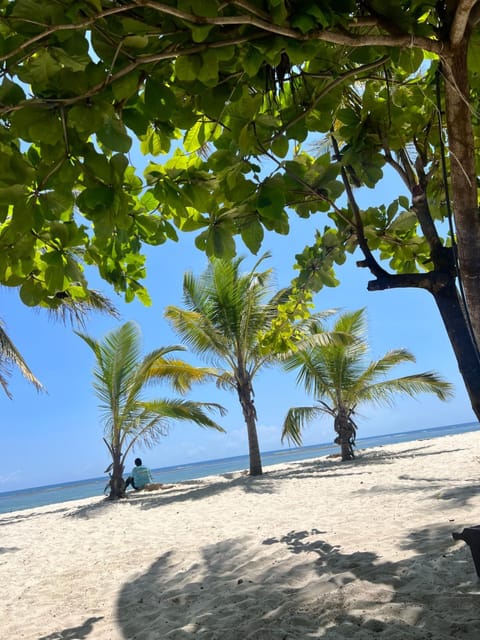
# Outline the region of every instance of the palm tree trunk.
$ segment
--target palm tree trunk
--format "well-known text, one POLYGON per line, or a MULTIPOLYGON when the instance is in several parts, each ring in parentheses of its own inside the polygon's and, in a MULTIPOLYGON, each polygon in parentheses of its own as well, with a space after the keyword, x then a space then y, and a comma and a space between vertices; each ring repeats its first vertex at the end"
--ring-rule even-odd
POLYGON ((341 451, 342 461, 354 460, 353 445, 355 438, 355 433, 353 425, 345 409, 341 408, 335 417, 334 424, 334 428, 337 434, 337 438, 335 439, 335 443, 340 445, 341 451))
POLYGON ((110 489, 109 500, 115 500, 125 497, 125 482, 123 478, 124 468, 122 460, 122 454, 118 446, 111 449, 112 457, 112 469, 110 481, 110 489))
POLYGON ((257 417, 250 380, 247 378, 237 382, 237 390, 238 396, 242 409, 247 429, 249 450, 250 476, 257 476, 263 474, 256 424, 257 417))

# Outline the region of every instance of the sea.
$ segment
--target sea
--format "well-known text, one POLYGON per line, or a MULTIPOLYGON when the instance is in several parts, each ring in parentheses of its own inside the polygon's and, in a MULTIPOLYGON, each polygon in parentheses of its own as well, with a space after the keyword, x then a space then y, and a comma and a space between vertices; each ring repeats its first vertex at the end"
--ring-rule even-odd
MULTIPOLYGON (((108 482, 108 476, 94 478, 0 493, 0 514, 103 495, 108 482)), ((152 469, 153 481, 168 484, 197 479, 213 475, 220 475, 250 468, 248 455, 239 456, 152 469)), ((430 439, 480 430, 480 422, 472 422, 432 428, 380 435, 356 439, 356 450, 392 444, 430 439)), ((338 446, 330 443, 314 445, 262 452, 262 463, 264 468, 272 465, 326 456, 339 451, 338 446)))

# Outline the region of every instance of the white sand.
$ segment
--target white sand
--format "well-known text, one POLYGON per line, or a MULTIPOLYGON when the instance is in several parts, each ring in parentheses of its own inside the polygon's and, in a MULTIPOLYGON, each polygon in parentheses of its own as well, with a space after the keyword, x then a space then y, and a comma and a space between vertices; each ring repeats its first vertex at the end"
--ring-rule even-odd
POLYGON ((127 640, 254 640, 367 639, 396 640, 480 640, 480 585, 468 545, 452 539, 451 533, 480 523, 480 432, 360 451, 357 460, 347 463, 325 458, 267 468, 263 477, 253 479, 239 473, 180 483, 167 490, 132 495, 129 499, 113 503, 97 498, 0 515, 0 638, 16 640, 127 640))

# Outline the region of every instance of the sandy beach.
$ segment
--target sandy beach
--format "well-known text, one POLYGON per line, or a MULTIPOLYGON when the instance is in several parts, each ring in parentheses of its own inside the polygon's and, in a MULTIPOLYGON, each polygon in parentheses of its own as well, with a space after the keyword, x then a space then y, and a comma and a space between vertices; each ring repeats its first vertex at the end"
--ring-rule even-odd
POLYGON ((452 532, 480 524, 480 434, 476 432, 359 451, 356 461, 341 464, 338 458, 323 458, 269 467, 260 479, 237 473, 180 483, 159 491, 131 494, 127 500, 112 503, 100 497, 0 515, 0 616, 1 638, 33 640, 192 640, 300 640, 321 639, 476 640, 480 637, 480 584, 467 543, 452 540, 452 532))

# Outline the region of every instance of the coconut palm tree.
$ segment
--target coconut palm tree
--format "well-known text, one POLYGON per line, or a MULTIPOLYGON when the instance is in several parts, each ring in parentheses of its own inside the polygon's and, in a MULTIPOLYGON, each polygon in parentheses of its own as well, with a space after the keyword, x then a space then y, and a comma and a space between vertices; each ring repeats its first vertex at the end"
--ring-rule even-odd
POLYGON ((183 296, 185 308, 170 306, 166 308, 165 315, 180 336, 193 350, 220 370, 217 384, 221 387, 236 391, 242 409, 248 436, 250 475, 262 475, 262 467, 257 430, 257 415, 254 400, 253 380, 261 369, 278 361, 278 354, 274 347, 266 349, 261 338, 272 328, 272 323, 278 316, 278 306, 287 300, 290 293, 289 289, 272 292, 272 270, 258 271, 258 265, 270 255, 265 254, 249 273, 241 273, 242 257, 232 260, 212 259, 206 271, 197 278, 190 271, 184 275, 183 296))
POLYGON ((436 373, 428 372, 388 379, 384 379, 391 369, 402 363, 415 361, 414 355, 404 349, 392 350, 376 361, 367 362, 368 348, 366 337, 366 326, 364 309, 342 314, 335 323, 331 333, 345 336, 350 335, 350 339, 324 341, 315 343, 307 342, 286 358, 284 367, 289 371, 298 370, 297 382, 303 385, 308 393, 313 395, 318 404, 312 406, 290 408, 283 424, 282 440, 286 438, 300 446, 302 442, 302 429, 307 423, 323 414, 330 415, 334 421, 334 428, 337 435, 335 442, 341 446, 342 460, 354 459, 353 449, 357 428, 353 416, 359 406, 366 403, 383 404, 392 404, 395 396, 400 393, 415 396, 420 393, 434 393, 443 401, 452 395, 452 385, 439 377, 436 373))
POLYGON ((168 381, 177 393, 183 394, 191 388, 192 384, 208 379, 213 373, 211 369, 194 367, 183 361, 170 356, 173 352, 185 350, 181 345, 161 347, 141 357, 141 335, 139 327, 134 322, 128 322, 111 332, 100 342, 80 332, 75 332, 91 347, 96 359, 93 387, 100 402, 104 425, 104 440, 111 457, 110 500, 124 497, 124 484, 123 475, 126 456, 137 443, 152 447, 161 437, 166 435, 173 421, 189 421, 201 426, 223 431, 222 427, 207 415, 212 410, 218 410, 222 416, 225 410, 219 404, 190 401, 181 398, 167 399, 145 399, 145 388, 154 382, 168 381))

